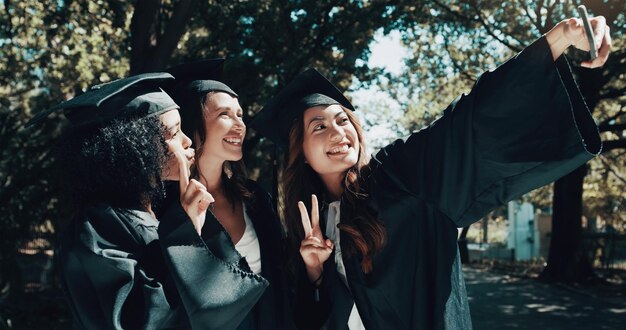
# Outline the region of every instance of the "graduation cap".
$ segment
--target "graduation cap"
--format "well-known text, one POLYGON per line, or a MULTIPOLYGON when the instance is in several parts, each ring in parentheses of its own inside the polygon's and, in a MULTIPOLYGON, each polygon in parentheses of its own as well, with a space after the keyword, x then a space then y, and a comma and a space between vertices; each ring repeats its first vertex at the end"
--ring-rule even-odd
POLYGON ((25 126, 30 127, 46 119, 53 112, 63 110, 66 118, 75 126, 81 126, 104 123, 113 119, 136 114, 145 115, 162 113, 179 107, 159 86, 169 80, 174 80, 173 76, 167 73, 146 73, 94 86, 84 93, 67 101, 61 103, 34 116, 25 126))
POLYGON ((288 146, 289 140, 289 133, 292 127, 294 120, 302 113, 309 108, 321 105, 328 105, 339 104, 346 108, 355 111, 354 107, 341 91, 320 73, 315 69, 308 69, 297 76, 262 108, 250 125, 260 134, 270 139, 280 146, 288 146))
POLYGON ((235 97, 239 97, 229 86, 219 81, 223 70, 224 58, 218 58, 186 63, 165 70, 174 76, 176 80, 164 88, 181 105, 181 109, 186 109, 185 103, 194 102, 200 97, 202 97, 207 93, 212 91, 225 92, 235 97))

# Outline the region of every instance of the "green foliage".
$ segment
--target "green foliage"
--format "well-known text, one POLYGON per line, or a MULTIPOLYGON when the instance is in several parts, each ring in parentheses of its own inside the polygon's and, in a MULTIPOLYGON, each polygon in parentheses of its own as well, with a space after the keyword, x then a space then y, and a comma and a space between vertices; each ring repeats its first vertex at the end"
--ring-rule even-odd
POLYGON ((56 223, 66 221, 70 214, 59 201, 58 178, 55 174, 54 145, 60 135, 64 121, 53 119, 34 129, 24 129, 23 125, 32 115, 97 83, 125 74, 127 65, 124 26, 115 26, 115 16, 108 5, 102 2, 78 1, 35 1, 11 2, 7 1, 0 4, 2 27, 0 33, 0 127, 0 212, 0 230, 4 233, 0 248, 0 262, 8 258, 16 247, 16 243, 31 236, 33 230, 50 219, 56 223))

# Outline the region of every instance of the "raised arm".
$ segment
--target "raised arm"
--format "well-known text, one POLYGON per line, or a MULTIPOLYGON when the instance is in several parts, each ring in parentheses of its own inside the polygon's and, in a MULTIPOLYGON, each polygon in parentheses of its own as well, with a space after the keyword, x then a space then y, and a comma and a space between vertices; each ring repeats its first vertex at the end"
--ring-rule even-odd
MULTIPOLYGON (((584 43, 579 39, 582 27, 574 27, 575 19, 563 21, 545 36, 539 39, 496 69, 483 74, 469 94, 460 96, 444 111, 444 115, 426 128, 412 135, 404 141, 400 140, 382 149, 373 159, 374 164, 382 169, 379 173, 388 177, 407 192, 435 206, 460 227, 477 220, 490 210, 520 195, 557 179, 584 163, 600 151, 601 143, 598 131, 562 53, 570 44, 584 49, 584 43)), ((610 38, 601 17, 595 17, 594 24, 603 35, 599 58, 586 64, 593 66, 603 64, 610 49, 610 38)))
MULTIPOLYGON (((549 45, 554 61, 563 54, 565 50, 571 46, 585 51, 589 51, 589 43, 584 28, 582 20, 578 18, 569 18, 559 23, 545 35, 547 41, 549 45)), ((592 61, 585 61, 581 63, 581 66, 589 68, 595 68, 603 66, 607 59, 611 48, 610 28, 606 24, 606 19, 602 16, 597 16, 590 19, 594 34, 595 47, 598 49, 598 57, 592 61)))

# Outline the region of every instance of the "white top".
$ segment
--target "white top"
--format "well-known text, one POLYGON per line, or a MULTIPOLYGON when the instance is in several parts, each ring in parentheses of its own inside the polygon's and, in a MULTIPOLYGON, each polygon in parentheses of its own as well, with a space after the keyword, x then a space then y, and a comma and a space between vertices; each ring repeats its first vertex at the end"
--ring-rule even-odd
POLYGON ((235 245, 236 250, 245 258, 248 264, 252 271, 256 274, 260 274, 262 269, 260 247, 257 235, 255 230, 253 224, 247 214, 245 203, 243 206, 243 213, 246 227, 244 233, 239 241, 235 245))
MULTIPOLYGON (((350 290, 348 285, 345 267, 343 262, 340 241, 340 230, 336 227, 340 222, 340 201, 336 201, 329 204, 326 226, 326 234, 327 238, 334 242, 335 249, 334 252, 335 263, 341 279, 348 289, 350 290)), ((351 330, 358 330, 365 329, 355 304, 353 304, 348 323, 348 328, 351 330)))

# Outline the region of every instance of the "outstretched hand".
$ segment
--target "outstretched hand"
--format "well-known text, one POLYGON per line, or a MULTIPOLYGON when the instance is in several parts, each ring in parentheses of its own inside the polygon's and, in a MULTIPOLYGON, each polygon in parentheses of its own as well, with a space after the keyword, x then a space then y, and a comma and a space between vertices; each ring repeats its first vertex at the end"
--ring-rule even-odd
MULTIPOLYGON (((545 35, 555 61, 565 50, 571 46, 584 51, 590 51, 589 43, 582 20, 578 18, 569 18, 559 23, 545 35)), ((589 19, 594 35, 595 48, 598 50, 598 56, 593 60, 582 61, 581 66, 588 68, 595 68, 602 67, 607 60, 611 49, 610 27, 606 24, 606 19, 602 16, 597 16, 589 19)))
MULTIPOLYGON (((603 16, 596 16, 589 20, 593 29, 595 46, 598 51, 598 55, 596 59, 582 62, 581 66, 589 68, 594 68, 603 66, 607 59, 610 51, 611 45, 610 29, 603 16)), ((565 21, 563 32, 566 39, 576 48, 585 51, 589 51, 590 49, 589 44, 582 20, 578 18, 571 18, 565 21)))
MULTIPOLYGON (((301 200, 298 205, 300 211, 302 223, 304 230, 304 238, 301 243, 300 250, 299 250, 305 264, 307 270, 307 274, 311 282, 315 282, 321 279, 321 275, 323 271, 323 263, 327 261, 331 254, 334 246, 331 240, 324 238, 319 223, 319 210, 318 201, 316 195, 312 195, 311 200, 312 208, 310 217, 305 205, 301 200)), ((317 285, 318 283, 313 283, 317 285)))
POLYGON ((187 214, 190 218, 196 231, 200 234, 205 221, 206 212, 210 204, 214 202, 214 198, 200 182, 194 179, 189 179, 189 168, 187 164, 185 156, 180 153, 175 153, 179 167, 180 203, 187 214))

